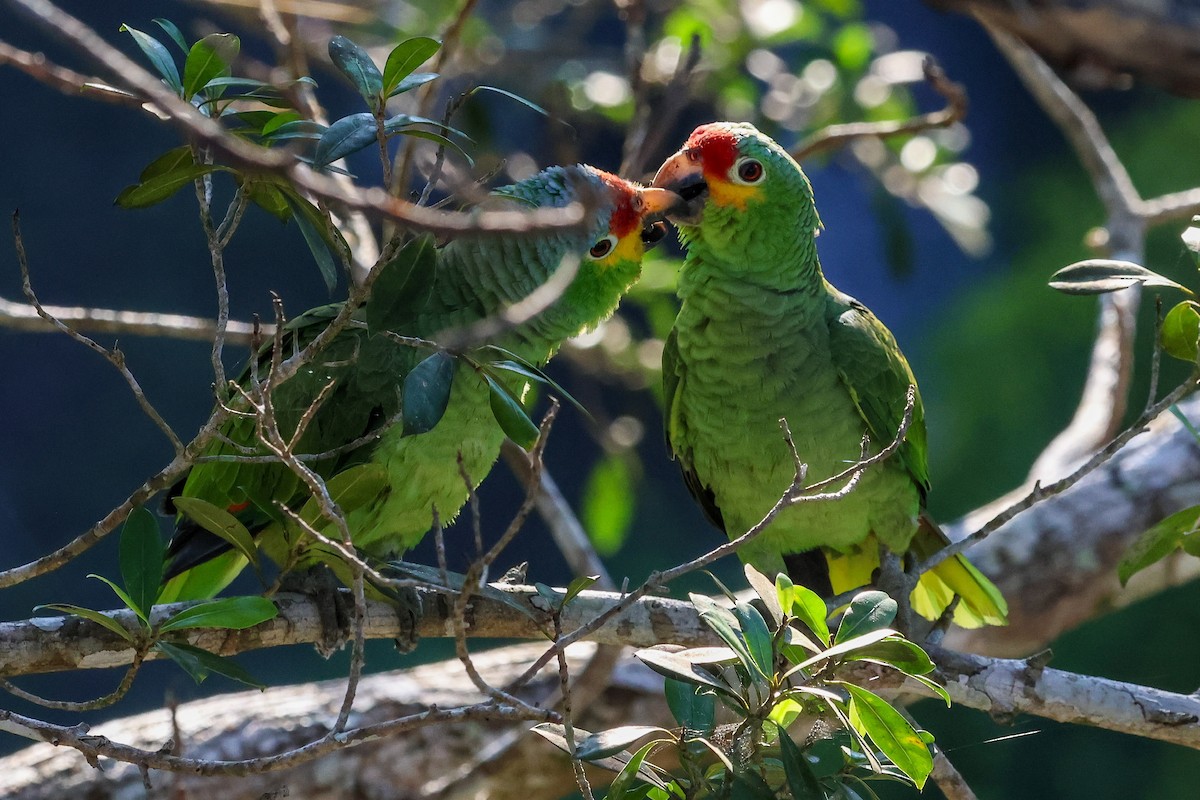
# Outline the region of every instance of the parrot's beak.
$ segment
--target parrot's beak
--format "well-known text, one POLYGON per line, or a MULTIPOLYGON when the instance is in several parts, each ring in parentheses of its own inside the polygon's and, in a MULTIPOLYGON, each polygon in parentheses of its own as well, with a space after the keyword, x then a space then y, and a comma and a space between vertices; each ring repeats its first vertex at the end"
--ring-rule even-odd
POLYGON ((682 204, 668 214, 673 221, 685 224, 698 223, 708 194, 708 186, 705 180, 702 165, 696 157, 685 149, 678 152, 666 160, 659 169, 652 183, 652 188, 665 189, 675 193, 682 200, 682 204))
POLYGON ((667 230, 663 218, 686 208, 683 199, 675 193, 666 189, 649 187, 640 189, 638 193, 642 202, 643 226, 641 233, 642 242, 647 249, 652 248, 666 236, 667 230))

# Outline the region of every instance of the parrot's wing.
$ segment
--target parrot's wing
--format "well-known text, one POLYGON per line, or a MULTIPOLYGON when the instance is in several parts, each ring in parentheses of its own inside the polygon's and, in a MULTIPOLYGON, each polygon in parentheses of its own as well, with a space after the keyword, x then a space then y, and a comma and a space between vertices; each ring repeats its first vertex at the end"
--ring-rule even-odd
POLYGON ((684 365, 679 356, 676 333, 673 329, 666 339, 662 359, 662 369, 664 384, 664 403, 665 431, 668 448, 679 464, 687 487, 704 512, 708 520, 722 531, 726 531, 723 515, 717 505, 712 488, 704 484, 693 468, 689 449, 684 443, 687 439, 685 422, 679 406, 681 386, 684 380, 684 365))
MULTIPOLYGON (((907 393, 910 386, 916 388, 916 380, 893 335, 873 313, 855 299, 834 290, 831 294, 827 316, 830 332, 830 348, 832 360, 846 389, 866 423, 875 445, 883 448, 894 439, 904 417, 907 393)), ((922 401, 917 391, 912 421, 897 454, 924 496, 929 487, 926 436, 922 401)))

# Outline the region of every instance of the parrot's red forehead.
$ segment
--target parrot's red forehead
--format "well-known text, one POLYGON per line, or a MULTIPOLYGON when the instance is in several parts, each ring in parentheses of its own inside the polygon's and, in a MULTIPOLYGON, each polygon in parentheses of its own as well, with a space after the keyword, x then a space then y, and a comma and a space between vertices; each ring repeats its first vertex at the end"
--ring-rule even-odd
POLYGON ((705 173, 720 176, 726 175, 738 156, 737 136, 727 127, 720 124, 707 124, 696 128, 686 142, 683 149, 689 156, 701 161, 705 173))
POLYGON ((615 206, 610 219, 609 231, 619 239, 623 239, 632 232, 636 231, 640 232, 641 224, 641 213, 638 207, 637 198, 637 188, 631 183, 615 175, 603 171, 597 170, 598 175, 608 188, 612 190, 615 206))

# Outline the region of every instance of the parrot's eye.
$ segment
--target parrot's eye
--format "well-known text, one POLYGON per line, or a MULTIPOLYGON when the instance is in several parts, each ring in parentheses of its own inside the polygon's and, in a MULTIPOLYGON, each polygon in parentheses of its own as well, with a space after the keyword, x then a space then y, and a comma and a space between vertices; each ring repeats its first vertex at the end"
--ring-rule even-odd
POLYGON ((615 248, 617 241, 617 237, 612 234, 596 241, 592 246, 588 252, 589 259, 600 259, 606 256, 615 248))
POLYGON ((758 182, 764 177, 764 169, 762 163, 755 159, 751 158, 745 158, 738 161, 735 167, 736 178, 739 183, 748 184, 753 184, 758 182))

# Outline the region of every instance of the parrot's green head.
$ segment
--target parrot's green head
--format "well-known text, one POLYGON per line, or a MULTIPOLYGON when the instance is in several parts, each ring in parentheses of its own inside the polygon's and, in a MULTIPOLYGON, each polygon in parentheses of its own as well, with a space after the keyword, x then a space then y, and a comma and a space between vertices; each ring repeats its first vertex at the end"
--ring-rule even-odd
POLYGON ((684 199, 684 211, 669 215, 678 226, 685 245, 699 244, 722 257, 723 262, 753 264, 777 263, 784 248, 793 251, 798 246, 810 247, 820 225, 809 181, 795 160, 777 143, 748 123, 715 122, 697 127, 682 148, 663 163, 651 185, 676 192, 684 199))
POLYGON ((595 326, 613 312, 625 292, 639 279, 644 252, 663 238, 666 229, 662 220, 667 214, 680 208, 682 201, 675 193, 664 189, 644 187, 593 167, 581 164, 564 167, 551 167, 524 181, 497 191, 501 195, 518 198, 536 206, 561 207, 577 202, 593 209, 582 235, 572 237, 566 242, 560 239, 546 253, 559 252, 579 258, 579 263, 573 279, 556 305, 558 312, 555 317, 576 327, 570 335, 595 326))

